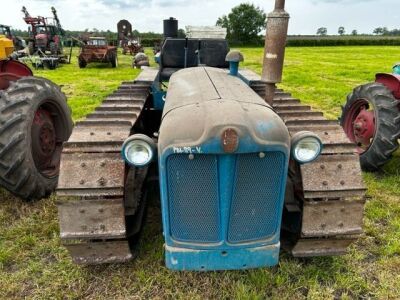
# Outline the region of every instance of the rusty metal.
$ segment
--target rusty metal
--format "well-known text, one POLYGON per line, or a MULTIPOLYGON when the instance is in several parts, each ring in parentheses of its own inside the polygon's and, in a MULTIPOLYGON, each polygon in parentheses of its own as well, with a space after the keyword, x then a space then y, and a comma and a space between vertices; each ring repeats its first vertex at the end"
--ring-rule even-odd
POLYGON ((144 52, 144 48, 141 46, 139 37, 133 35, 132 27, 131 23, 127 20, 120 20, 117 24, 118 36, 118 40, 119 44, 122 48, 122 53, 125 54, 130 53, 130 55, 135 55, 138 53, 144 52))
POLYGON ((276 87, 276 83, 280 83, 282 79, 282 75, 286 41, 289 21, 289 14, 284 9, 285 1, 280 0, 276 0, 275 5, 275 9, 268 16, 266 27, 265 48, 262 75, 262 80, 266 82, 264 99, 268 104, 272 105, 276 87))
POLYGON ((362 234, 362 223, 364 201, 317 201, 315 202, 304 202, 302 225, 302 232, 301 230, 302 237, 315 237, 326 236, 349 235, 362 234))
POLYGON ((60 229, 62 239, 78 239, 82 238, 97 239, 106 238, 110 236, 123 238, 126 237, 125 219, 124 208, 122 199, 108 199, 104 200, 89 200, 76 203, 72 201, 59 203, 58 210, 60 229))
MULTIPOLYGON (((300 213, 302 222, 301 231, 292 244, 285 248, 297 257, 306 257, 328 255, 340 255, 345 253, 348 246, 360 236, 363 213, 365 190, 358 158, 355 154, 355 146, 348 139, 337 121, 325 119, 321 113, 315 113, 307 106, 301 104, 299 100, 294 98, 289 94, 281 90, 276 90, 272 106, 285 122, 291 135, 304 130, 312 131, 320 137, 323 144, 323 153, 317 161, 290 169, 290 181, 295 185, 294 192, 301 205, 290 203, 289 210, 300 213)), ((239 74, 249 81, 249 85, 257 92, 264 99, 266 82, 254 73, 248 70, 239 74)))
POLYGON ((347 237, 349 238, 337 239, 323 239, 325 238, 317 239, 300 239, 291 251, 292 255, 295 257, 308 257, 323 256, 330 255, 328 256, 342 255, 346 253, 348 246, 356 240, 356 238, 347 237))
POLYGON ((115 240, 117 241, 98 242, 100 241, 89 243, 63 244, 68 250, 71 256, 74 263, 82 265, 90 265, 110 263, 119 263, 126 262, 132 259, 133 257, 128 241, 124 240, 115 240))
MULTIPOLYGON (((125 184, 126 166, 121 157, 120 152, 123 141, 128 137, 144 106, 157 72, 152 69, 141 71, 140 81, 130 82, 124 82, 122 90, 127 92, 122 96, 115 93, 107 98, 98 108, 84 120, 77 123, 69 140, 64 145, 61 161, 61 168, 57 192, 60 221, 60 232, 63 243, 69 251, 75 263, 88 264, 119 262, 127 261, 133 257, 129 246, 125 223, 127 218, 132 212, 132 202, 128 207, 128 213, 125 209, 126 195, 125 184), (79 239, 78 243, 70 240, 79 239)), ((139 210, 143 214, 143 207, 139 210)))
POLYGON ((62 156, 61 165, 61 169, 57 191, 58 196, 65 196, 69 195, 78 196, 106 196, 123 197, 124 178, 120 175, 124 173, 125 165, 118 152, 110 153, 82 153, 78 152, 68 153, 64 152, 62 156), (101 180, 103 183, 99 184, 101 180))
POLYGON ((323 155, 318 159, 311 163, 302 165, 300 168, 303 181, 302 186, 305 199, 322 198, 332 198, 356 196, 362 197, 365 193, 365 186, 362 179, 360 166, 357 155, 323 155))
POLYGON ((88 63, 96 62, 101 63, 111 63, 111 67, 116 67, 118 63, 117 54, 117 47, 113 46, 109 46, 105 38, 101 37, 90 37, 86 44, 82 42, 78 58, 79 68, 85 68, 88 63))
POLYGON ((239 143, 239 138, 238 134, 234 129, 230 128, 227 128, 222 134, 221 139, 221 143, 225 153, 232 153, 236 151, 238 147, 239 143))

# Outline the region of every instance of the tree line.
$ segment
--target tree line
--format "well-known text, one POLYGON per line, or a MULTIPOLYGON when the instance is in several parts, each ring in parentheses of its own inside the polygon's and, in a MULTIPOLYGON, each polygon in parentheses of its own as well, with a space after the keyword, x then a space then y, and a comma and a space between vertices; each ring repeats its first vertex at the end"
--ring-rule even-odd
MULTIPOLYGON (((373 30, 372 34, 376 35, 385 36, 400 36, 400 29, 394 29, 390 30, 386 27, 378 27, 373 30)), ((320 27, 319 29, 318 27, 316 34, 320 36, 324 36, 328 35, 328 29, 325 27, 320 27)), ((344 27, 342 26, 341 25, 338 29, 337 33, 341 36, 346 35, 346 31, 344 27)), ((356 29, 352 30, 350 34, 354 36, 358 35, 358 31, 356 29)), ((362 35, 366 35, 368 34, 364 34, 362 35)))

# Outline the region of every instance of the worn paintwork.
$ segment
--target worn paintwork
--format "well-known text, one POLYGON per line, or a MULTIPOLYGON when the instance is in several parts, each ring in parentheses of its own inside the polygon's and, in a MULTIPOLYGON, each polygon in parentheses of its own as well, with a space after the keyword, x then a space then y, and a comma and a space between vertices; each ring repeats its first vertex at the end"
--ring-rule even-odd
MULTIPOLYGON (((289 215, 284 221, 284 228, 292 228, 295 217, 300 219, 300 229, 289 231, 284 245, 294 256, 303 257, 345 254, 348 246, 358 238, 362 232, 362 225, 365 191, 365 186, 362 179, 361 170, 355 147, 346 136, 337 121, 327 120, 319 113, 310 115, 311 108, 300 104, 298 99, 293 98, 290 94, 278 91, 273 100, 272 106, 285 123, 291 135, 304 130, 312 131, 320 137, 324 147, 322 154, 315 162, 299 166, 292 162, 289 172, 289 181, 294 184, 292 192, 287 195, 285 208, 289 215), (310 238, 310 227, 314 229, 310 238), (295 114, 286 114, 290 111, 295 114)), ((257 74, 244 70, 238 75, 263 97, 265 84, 257 74)))
POLYGON ((384 73, 380 73, 376 74, 376 79, 375 81, 384 85, 391 91, 392 91, 394 96, 396 99, 400 99, 400 75, 384 73))
MULTIPOLYGON (((166 243, 166 266, 172 269, 185 270, 207 270, 244 269, 278 264, 279 246, 280 218, 285 192, 290 145, 289 133, 283 122, 267 103, 238 78, 227 74, 227 70, 204 67, 199 67, 177 71, 170 79, 158 140, 160 181, 164 232, 166 243), (178 171, 183 175, 169 174, 169 161, 179 156, 189 163, 213 154, 219 166, 216 176, 220 185, 217 203, 221 208, 217 224, 208 226, 218 226, 219 238, 214 242, 200 239, 194 243, 175 236, 174 213, 171 209, 172 201, 176 201, 185 208, 185 197, 172 200, 170 194, 174 180, 179 182, 180 189, 185 189, 194 195, 189 181, 183 179, 184 170, 178 171), (233 242, 231 238, 233 230, 247 232, 252 228, 246 220, 235 229, 229 226, 230 222, 246 215, 245 210, 238 210, 237 215, 233 212, 234 208, 243 204, 244 199, 240 198, 240 203, 235 202, 228 194, 235 193, 235 182, 241 178, 246 182, 247 186, 254 185, 253 198, 257 199, 257 186, 269 184, 253 179, 249 181, 249 173, 240 173, 235 169, 242 156, 248 154, 259 167, 259 171, 272 174, 279 179, 273 188, 277 191, 276 206, 271 204, 270 208, 279 218, 273 217, 274 227, 273 234, 267 238, 261 236, 245 242, 233 242), (281 152, 286 161, 276 169, 262 169, 262 160, 272 160, 272 153, 281 152)), ((201 208, 194 209, 178 215, 184 219, 189 218, 194 222, 196 215, 201 214, 201 208)), ((193 199, 199 203, 205 195, 199 194, 193 199)), ((182 230, 190 231, 190 226, 181 222, 182 230)), ((203 223, 211 222, 208 216, 204 218, 203 223)), ((194 177, 193 181, 209 179, 194 177)), ((257 218, 257 214, 253 213, 249 217, 257 218)), ((200 217, 196 222, 203 222, 200 217)), ((264 203, 268 198, 262 198, 264 203)))
MULTIPOLYGON (((134 82, 124 82, 118 90, 106 98, 102 105, 85 119, 77 124, 69 141, 65 143, 62 155, 60 177, 57 191, 61 238, 63 243, 70 253, 74 262, 81 264, 89 264, 119 262, 127 261, 133 257, 127 239, 132 232, 126 228, 126 217, 125 204, 126 200, 125 185, 126 166, 120 154, 120 149, 123 141, 128 137, 144 106, 150 91, 150 86, 155 78, 151 76, 157 73, 148 68, 148 72, 144 71, 134 82), (122 90, 132 91, 124 94, 122 90)), ((142 205, 137 211, 137 219, 142 220, 144 209, 142 205)))

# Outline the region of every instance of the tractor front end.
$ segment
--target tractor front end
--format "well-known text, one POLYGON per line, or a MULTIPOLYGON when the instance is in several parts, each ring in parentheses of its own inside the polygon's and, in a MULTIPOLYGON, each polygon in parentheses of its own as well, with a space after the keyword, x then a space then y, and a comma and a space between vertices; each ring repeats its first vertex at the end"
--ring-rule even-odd
POLYGON ((114 263, 128 261, 135 256, 138 241, 144 223, 147 204, 154 190, 154 180, 159 180, 166 265, 169 269, 198 271, 244 269, 277 265, 281 245, 295 257, 303 257, 345 254, 348 246, 361 235, 365 190, 354 145, 347 138, 337 122, 325 119, 322 113, 315 111, 275 86, 281 81, 288 17, 284 9, 285 0, 276 0, 274 12, 269 15, 263 77, 248 70, 239 69, 238 64, 244 58, 239 53, 230 51, 225 39, 191 38, 183 39, 177 38, 177 24, 175 19, 167 20, 165 36, 158 59, 159 69, 147 68, 132 82, 123 82, 117 90, 108 96, 96 110, 76 125, 70 139, 64 144, 57 192, 61 238, 76 263, 83 264, 114 263))
POLYGON ((280 246, 280 228, 290 151, 290 137, 285 125, 276 113, 253 91, 239 78, 228 75, 226 70, 202 67, 185 69, 174 74, 171 78, 159 134, 158 148, 159 156, 159 169, 162 205, 164 234, 166 242, 166 264, 168 268, 182 270, 219 270, 251 268, 276 265, 278 261, 280 246))

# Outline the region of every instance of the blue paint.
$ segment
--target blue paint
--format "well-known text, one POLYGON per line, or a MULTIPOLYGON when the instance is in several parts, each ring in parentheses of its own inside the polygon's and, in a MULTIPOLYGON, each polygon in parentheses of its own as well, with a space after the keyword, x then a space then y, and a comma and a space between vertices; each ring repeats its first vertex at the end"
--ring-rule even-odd
POLYGON ((160 65, 161 62, 161 58, 160 53, 157 53, 154 57, 155 64, 156 63, 160 65))
POLYGON ((171 247, 167 245, 165 251, 166 265, 168 269, 183 271, 205 271, 228 270, 235 270, 274 266, 278 264, 280 244, 278 243, 271 245, 267 245, 259 247, 246 247, 228 250, 215 249, 209 250, 198 249, 200 250, 177 248, 171 247))
POLYGON ((396 64, 393 68, 393 74, 398 75, 400 75, 400 64, 396 64))
POLYGON ((237 76, 238 74, 239 66, 239 62, 230 61, 229 64, 229 70, 230 70, 229 74, 233 76, 237 76))
MULTIPOLYGON (((235 154, 224 154, 219 138, 214 138, 201 145, 172 145, 159 154, 159 171, 163 226, 166 248, 166 264, 168 268, 176 270, 199 270, 197 271, 244 269, 271 266, 278 264, 281 220, 286 184, 289 154, 289 150, 286 146, 278 144, 274 145, 260 145, 250 137, 242 138, 235 154), (216 157, 217 161, 216 169, 218 181, 218 209, 219 213, 218 226, 218 240, 209 241, 203 241, 196 236, 185 233, 177 240, 172 233, 172 226, 178 226, 173 223, 172 216, 181 217, 181 223, 188 219, 180 210, 171 214, 171 200, 170 189, 173 188, 168 178, 181 178, 179 173, 170 173, 169 158, 177 156, 187 159, 186 163, 190 164, 189 153, 175 153, 173 148, 192 149, 200 147, 202 148, 201 154, 193 154, 194 158, 205 155, 216 157), (266 153, 268 159, 268 154, 279 153, 283 160, 278 172, 273 173, 267 168, 256 170, 262 174, 269 174, 280 183, 275 187, 277 198, 267 200, 275 204, 275 210, 271 212, 269 216, 272 220, 273 224, 267 228, 272 231, 265 234, 261 232, 264 227, 257 228, 258 232, 247 232, 248 236, 257 236, 261 237, 238 241, 229 241, 229 226, 233 210, 232 203, 237 182, 237 171, 238 155, 254 155, 256 160, 260 152, 266 153)), ((193 177, 188 180, 180 180, 181 188, 187 191, 191 188, 191 181, 199 180, 193 177)), ((197 207, 193 207, 192 215, 189 210, 189 218, 202 218, 202 211, 197 207)), ((191 230, 191 227, 180 224, 182 230, 191 230)), ((173 200, 182 201, 184 207, 186 198, 173 200)), ((198 201, 202 202, 202 197, 200 192, 198 201)), ((251 191, 248 196, 252 197, 251 191)), ((267 182, 265 186, 269 188, 267 182)), ((247 228, 242 228, 245 232, 247 228)))
POLYGON ((156 110, 163 110, 165 103, 166 91, 161 90, 159 87, 159 83, 155 82, 151 87, 152 91, 153 108, 156 110))

